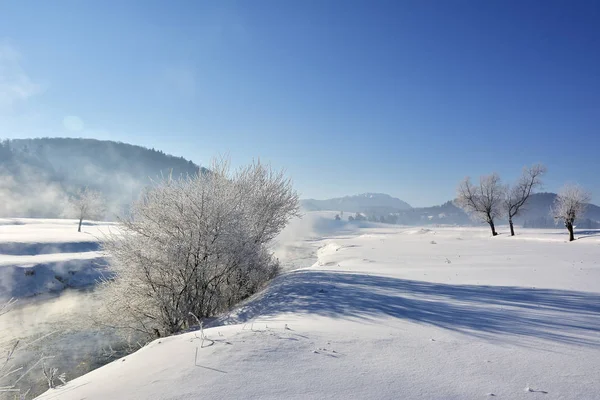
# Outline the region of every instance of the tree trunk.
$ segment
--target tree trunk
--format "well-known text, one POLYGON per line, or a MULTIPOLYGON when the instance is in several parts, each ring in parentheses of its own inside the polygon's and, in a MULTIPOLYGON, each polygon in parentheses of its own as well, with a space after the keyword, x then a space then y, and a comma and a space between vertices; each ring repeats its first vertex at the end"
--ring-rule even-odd
POLYGON ((513 223, 512 218, 513 217, 509 217, 509 221, 510 231, 511 236, 515 236, 513 223))
POLYGON ((494 236, 498 235, 496 231, 495 230, 495 226, 493 220, 490 219, 488 222, 492 231, 493 236, 494 236))
POLYGON ((81 232, 81 229, 83 217, 80 217, 78 229, 78 232, 81 232))
POLYGON ((572 223, 568 222, 567 224, 566 222, 566 226, 569 232, 569 241, 574 241, 574 234, 573 227, 572 223))

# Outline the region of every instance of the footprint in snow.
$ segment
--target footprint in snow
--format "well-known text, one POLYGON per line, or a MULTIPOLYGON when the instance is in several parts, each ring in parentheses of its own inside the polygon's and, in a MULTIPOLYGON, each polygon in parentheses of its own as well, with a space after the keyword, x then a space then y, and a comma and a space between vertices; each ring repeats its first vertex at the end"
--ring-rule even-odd
POLYGON ((529 386, 528 386, 523 390, 526 392, 532 392, 537 393, 548 394, 548 392, 546 391, 534 389, 529 386))
POLYGON ((321 354, 327 356, 335 358, 338 358, 338 353, 334 350, 323 348, 318 348, 312 351, 316 354, 321 354))

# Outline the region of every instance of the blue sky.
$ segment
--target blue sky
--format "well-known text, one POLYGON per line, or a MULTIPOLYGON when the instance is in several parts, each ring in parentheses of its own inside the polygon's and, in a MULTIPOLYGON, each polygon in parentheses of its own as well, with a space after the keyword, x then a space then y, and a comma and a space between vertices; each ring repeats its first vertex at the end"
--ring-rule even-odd
POLYGON ((524 165, 541 162, 548 166, 545 189, 554 192, 565 182, 578 182, 592 192, 594 202, 600 202, 600 1, 341 1, 317 0, 295 1, 105 1, 69 0, 37 2, 25 1, 0 1, 0 137, 72 136, 116 140, 157 148, 205 165, 213 155, 228 153, 234 164, 242 164, 258 156, 287 171, 304 197, 324 198, 371 191, 389 193, 415 205, 432 205, 453 198, 457 184, 466 174, 475 177, 496 170, 507 182, 514 179, 524 165))

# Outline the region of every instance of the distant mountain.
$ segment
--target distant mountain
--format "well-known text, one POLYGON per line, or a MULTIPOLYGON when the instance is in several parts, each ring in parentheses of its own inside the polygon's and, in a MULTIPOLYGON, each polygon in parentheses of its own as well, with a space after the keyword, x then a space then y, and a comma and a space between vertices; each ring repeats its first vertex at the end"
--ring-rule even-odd
POLYGON ((325 200, 316 200, 312 199, 302 200, 302 204, 303 208, 309 211, 326 211, 324 210, 351 212, 376 212, 381 213, 398 212, 396 211, 411 209, 409 204, 399 199, 386 194, 376 193, 366 193, 357 195, 325 200))
MULTIPOLYGON (((472 220, 464 211, 456 206, 452 200, 438 206, 413 208, 401 200, 385 195, 367 193, 362 195, 326 200, 304 200, 303 205, 306 210, 325 210, 359 212, 363 213, 368 220, 373 221, 405 225, 477 225, 481 223, 472 220), (396 201, 392 206, 385 201, 396 201), (396 206, 400 203, 405 204, 403 208, 396 206)), ((531 196, 526 206, 515 220, 516 224, 527 227, 538 228, 551 228, 556 226, 550 214, 551 207, 557 195, 553 193, 536 193, 531 196)), ((600 228, 600 206, 589 204, 585 214, 577 222, 578 228, 600 228)), ((507 221, 500 219, 498 223, 507 223, 507 221)))
POLYGON ((151 183, 151 179, 164 175, 178 176, 197 173, 200 167, 192 162, 180 157, 171 156, 160 151, 118 142, 87 139, 53 138, 19 139, 3 141, 0 145, 0 216, 9 217, 58 217, 65 216, 66 203, 69 195, 86 186, 102 192, 107 199, 109 207, 109 216, 122 212, 133 199, 137 198, 142 189, 151 183))

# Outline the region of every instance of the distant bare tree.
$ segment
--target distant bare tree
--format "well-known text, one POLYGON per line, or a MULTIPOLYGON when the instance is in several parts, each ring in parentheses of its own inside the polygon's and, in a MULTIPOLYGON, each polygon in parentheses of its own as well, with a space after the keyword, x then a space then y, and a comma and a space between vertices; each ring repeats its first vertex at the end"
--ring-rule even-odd
POLYGON ((542 185, 541 177, 546 171, 546 167, 540 164, 538 164, 531 167, 525 167, 520 178, 514 186, 507 188, 505 195, 503 207, 509 221, 511 236, 515 235, 514 231, 513 218, 519 214, 523 209, 534 190, 542 185))
POLYGON ((566 184, 560 191, 555 200, 552 210, 552 215, 557 222, 562 221, 569 232, 569 241, 574 241, 574 234, 573 225, 576 219, 582 215, 591 199, 591 195, 578 185, 566 184))
POLYGON ((502 202, 504 198, 505 188, 501 185, 501 181, 498 174, 494 173, 493 174, 480 177, 479 186, 474 186, 468 177, 460 184, 457 190, 457 195, 456 204, 473 218, 488 223, 491 229, 493 237, 497 235, 494 223, 494 219, 503 216, 502 202))
POLYGON ((105 211, 105 200, 100 192, 85 187, 78 192, 71 200, 72 205, 75 210, 76 214, 79 219, 78 232, 81 232, 82 223, 84 219, 93 218, 100 218, 105 211))

